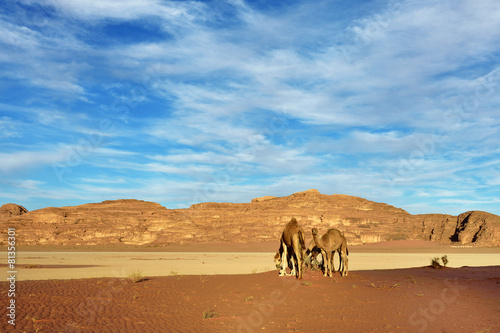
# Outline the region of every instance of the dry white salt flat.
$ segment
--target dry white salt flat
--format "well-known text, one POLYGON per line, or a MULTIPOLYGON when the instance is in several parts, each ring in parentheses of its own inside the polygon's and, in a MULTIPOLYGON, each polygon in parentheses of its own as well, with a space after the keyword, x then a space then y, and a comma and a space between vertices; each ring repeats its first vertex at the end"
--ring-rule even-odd
MULTIPOLYGON (((109 277, 126 277, 135 271, 140 270, 143 276, 192 275, 237 274, 247 274, 275 270, 274 259, 274 253, 250 253, 246 252, 234 253, 160 252, 145 253, 141 252, 20 252, 16 258, 17 281, 28 280, 66 279, 109 277), (50 265, 52 268, 43 268, 50 265)), ((446 254, 442 252, 437 253, 350 253, 349 258, 349 271, 359 270, 392 269, 428 266, 433 257, 440 257, 446 254)), ((479 254, 473 253, 448 253, 449 267, 500 265, 500 254, 496 253, 479 254)), ((7 254, 3 252, 0 256, 0 263, 7 263, 7 254)), ((3 266, 5 277, 7 277, 7 267, 3 266)), ((335 259, 338 268, 338 255, 335 259)))

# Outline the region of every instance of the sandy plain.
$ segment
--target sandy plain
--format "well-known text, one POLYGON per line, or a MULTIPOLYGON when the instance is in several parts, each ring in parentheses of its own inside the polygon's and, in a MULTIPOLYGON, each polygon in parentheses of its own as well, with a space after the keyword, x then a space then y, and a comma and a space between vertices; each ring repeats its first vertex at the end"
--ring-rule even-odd
MULTIPOLYGON (((252 274, 264 272, 275 271, 274 262, 274 253, 262 252, 212 252, 206 253, 188 252, 44 252, 22 252, 17 258, 17 281, 37 280, 66 279, 97 278, 107 277, 124 278, 138 271, 144 276, 199 275, 240 274, 252 274)), ((445 253, 436 251, 429 253, 349 253, 349 271, 384 269, 396 269, 418 267, 422 267, 430 264, 432 257, 442 257, 445 253)), ((449 262, 448 267, 468 267, 491 266, 500 264, 500 253, 452 253, 447 255, 449 262)), ((338 268, 338 256, 335 256, 335 264, 338 268)))
MULTIPOLYGON (((94 278, 109 277, 124 278, 139 270, 143 276, 197 275, 250 274, 273 271, 275 267, 273 258, 277 247, 276 242, 255 244, 202 244, 186 246, 173 246, 161 248, 139 247, 135 248, 101 247, 70 248, 52 247, 24 247, 16 252, 16 261, 18 272, 17 281, 36 280, 94 278)), ((474 267, 500 265, 500 248, 455 247, 422 241, 395 241, 389 242, 368 244, 364 246, 353 246, 349 248, 349 271, 421 267, 429 265, 432 258, 447 255, 449 262, 448 267, 458 267, 467 266, 474 267)), ((0 254, 0 267, 7 263, 7 253, 0 254)), ((336 265, 338 265, 338 256, 335 256, 336 265)))

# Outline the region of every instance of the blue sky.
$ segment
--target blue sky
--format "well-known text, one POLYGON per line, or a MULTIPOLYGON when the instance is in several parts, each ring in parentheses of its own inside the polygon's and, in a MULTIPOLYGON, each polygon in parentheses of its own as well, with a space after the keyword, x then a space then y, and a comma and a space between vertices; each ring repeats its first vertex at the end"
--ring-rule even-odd
POLYGON ((394 205, 413 213, 442 213, 457 214, 470 210, 484 210, 500 215, 500 4, 497 0, 349 1, 228 1, 88 0, 3 1, 0 7, 0 203, 15 202, 31 210, 49 206, 67 206, 110 199, 133 198, 157 202, 169 208, 185 208, 196 202, 248 202, 253 198, 266 195, 283 196, 313 188, 325 194, 348 194, 394 205))

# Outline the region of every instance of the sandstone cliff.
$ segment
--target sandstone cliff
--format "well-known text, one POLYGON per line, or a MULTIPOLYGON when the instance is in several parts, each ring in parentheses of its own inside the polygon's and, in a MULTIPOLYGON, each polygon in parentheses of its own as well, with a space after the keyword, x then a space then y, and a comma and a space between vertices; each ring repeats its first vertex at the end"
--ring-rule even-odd
POLYGON ((469 244, 471 243, 483 245, 494 245, 492 244, 500 245, 500 216, 499 216, 485 212, 477 211, 470 211, 458 215, 455 231, 450 238, 453 242, 458 242, 462 244, 469 244))
MULTIPOLYGON (((438 214, 412 215, 402 209, 356 197, 345 195, 324 195, 315 190, 309 190, 284 197, 263 197, 242 204, 206 202, 194 205, 187 209, 168 209, 156 203, 137 200, 115 200, 70 207, 48 208, 27 212, 23 207, 10 204, 0 207, 0 222, 16 228, 18 244, 37 245, 103 245, 107 244, 154 245, 180 244, 214 242, 259 242, 279 239, 283 226, 295 216, 306 232, 307 242, 311 239, 310 229, 317 226, 322 233, 332 226, 344 232, 349 244, 359 244, 389 240, 418 239, 465 244, 480 244, 486 246, 498 246, 500 234, 500 216, 482 212, 470 212, 455 216, 438 214)), ((5 242, 6 236, 2 235, 0 245, 5 242)), ((7 231, 3 227, 2 234, 7 231)))
POLYGON ((0 218, 5 217, 17 216, 22 215, 28 212, 28 210, 22 206, 16 204, 8 203, 0 207, 0 218))

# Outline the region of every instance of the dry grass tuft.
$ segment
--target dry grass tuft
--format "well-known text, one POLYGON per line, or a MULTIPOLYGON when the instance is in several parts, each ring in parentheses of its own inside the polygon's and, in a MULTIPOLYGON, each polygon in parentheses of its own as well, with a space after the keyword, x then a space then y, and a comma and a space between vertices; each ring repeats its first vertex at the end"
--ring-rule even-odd
POLYGON ((203 312, 203 319, 208 319, 217 317, 218 315, 214 310, 208 309, 203 312))
POLYGON ((144 280, 144 276, 142 275, 142 271, 138 270, 137 270, 135 271, 134 271, 128 275, 128 278, 134 282, 135 283, 136 283, 140 282, 144 280))

